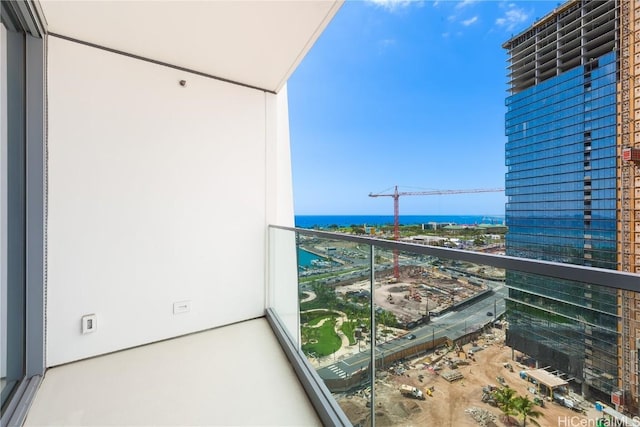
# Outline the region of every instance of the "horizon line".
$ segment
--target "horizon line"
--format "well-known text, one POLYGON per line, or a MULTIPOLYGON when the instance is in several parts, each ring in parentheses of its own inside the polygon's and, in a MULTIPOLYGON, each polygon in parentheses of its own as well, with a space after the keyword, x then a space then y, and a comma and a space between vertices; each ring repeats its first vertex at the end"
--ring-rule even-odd
MULTIPOLYGON (((408 216, 496 216, 494 217, 506 216, 503 212, 502 214, 400 214, 399 217, 408 216)), ((294 216, 386 216, 393 217, 395 214, 381 214, 377 213, 361 214, 298 214, 294 213, 294 216)))

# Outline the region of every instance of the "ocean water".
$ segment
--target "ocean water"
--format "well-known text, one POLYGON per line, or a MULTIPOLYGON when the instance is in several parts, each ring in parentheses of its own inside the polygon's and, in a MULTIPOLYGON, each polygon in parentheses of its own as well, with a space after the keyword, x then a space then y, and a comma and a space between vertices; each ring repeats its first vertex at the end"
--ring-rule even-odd
MULTIPOLYGON (((353 225, 363 225, 372 226, 393 225, 394 221, 393 215, 295 215, 295 227, 306 228, 327 228, 331 225, 335 224, 341 227, 353 225)), ((426 224, 430 222, 443 223, 452 223, 458 225, 491 224, 499 225, 504 223, 504 216, 470 215, 401 215, 398 222, 402 225, 415 225, 426 224)))
POLYGON ((314 254, 310 252, 304 250, 300 248, 298 248, 298 262, 299 266, 306 267, 308 267, 312 265, 312 261, 316 260, 321 259, 321 258, 314 254))

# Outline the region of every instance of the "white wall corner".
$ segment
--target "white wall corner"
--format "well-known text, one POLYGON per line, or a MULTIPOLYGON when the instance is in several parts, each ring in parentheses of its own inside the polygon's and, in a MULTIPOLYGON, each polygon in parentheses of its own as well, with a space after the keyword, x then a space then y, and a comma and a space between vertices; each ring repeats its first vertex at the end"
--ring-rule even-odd
POLYGON ((264 93, 50 36, 48 55, 48 223, 47 366, 52 366, 257 317, 264 314, 265 288, 265 248, 266 200, 274 196, 265 194, 266 157, 264 93), (82 335, 81 318, 88 314, 97 314, 97 331, 82 335), (174 303, 187 301, 189 308, 175 315, 174 303))
POLYGON ((267 224, 290 226, 294 225, 293 187, 290 145, 289 120, 287 87, 286 83, 277 95, 265 93, 266 125, 266 156, 267 162, 265 183, 267 196, 266 200, 267 224))
MULTIPOLYGON (((266 125, 266 159, 267 163, 265 180, 266 192, 266 223, 274 225, 294 226, 294 215, 288 110, 288 100, 286 84, 277 95, 265 93, 266 125)), ((278 313, 293 337, 297 338, 299 334, 298 292, 297 287, 297 263, 295 239, 295 233, 277 229, 267 230, 267 256, 265 276, 268 280, 265 307, 273 307, 278 313)))

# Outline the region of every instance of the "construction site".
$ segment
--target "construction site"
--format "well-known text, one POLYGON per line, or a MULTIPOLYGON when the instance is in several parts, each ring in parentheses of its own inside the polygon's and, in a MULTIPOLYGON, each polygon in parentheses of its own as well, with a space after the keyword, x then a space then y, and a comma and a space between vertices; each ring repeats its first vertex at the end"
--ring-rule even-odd
MULTIPOLYGON (((402 328, 409 329, 423 322, 430 317, 441 315, 454 308, 491 292, 492 286, 504 284, 505 274, 503 269, 417 255, 383 250, 376 250, 374 299, 376 307, 392 313, 402 328)), ((368 248, 349 242, 300 237, 300 247, 308 252, 322 257, 322 261, 314 263, 312 267, 301 272, 301 290, 309 292, 310 288, 306 283, 314 283, 330 287, 341 300, 346 301, 350 300, 355 304, 361 303, 357 296, 371 291, 369 257, 368 248)))
MULTIPOLYGON (((376 307, 394 314, 400 326, 405 329, 411 329, 431 317, 440 315, 455 307, 488 293, 492 289, 484 282, 489 281, 499 282, 504 281, 504 270, 467 265, 464 273, 452 271, 442 266, 432 266, 422 267, 416 266, 399 268, 399 279, 391 275, 376 282, 374 295, 376 307)), ((370 281, 357 281, 350 284, 335 286, 335 292, 340 296, 346 297, 364 291, 370 291, 370 281)))
MULTIPOLYGON (((555 400, 546 390, 528 380, 526 373, 536 370, 519 362, 520 355, 515 355, 516 360, 512 360, 512 350, 504 345, 504 334, 503 330, 496 329, 481 336, 475 341, 466 345, 440 349, 412 359, 396 362, 390 366, 378 370, 376 374, 374 406, 377 426, 415 426, 424 425, 466 427, 477 426, 507 426, 522 425, 522 419, 515 415, 505 416, 492 399, 492 391, 507 386, 515 391, 517 395, 525 396, 536 403, 534 409, 542 414, 534 420, 541 426, 578 425, 594 425, 601 416, 590 404, 571 392, 568 387, 558 387, 555 400), (557 397, 566 395, 566 400, 571 402, 571 408, 557 397)), ((336 395, 339 404, 354 426, 370 426, 371 406, 371 385, 364 388, 336 395)))

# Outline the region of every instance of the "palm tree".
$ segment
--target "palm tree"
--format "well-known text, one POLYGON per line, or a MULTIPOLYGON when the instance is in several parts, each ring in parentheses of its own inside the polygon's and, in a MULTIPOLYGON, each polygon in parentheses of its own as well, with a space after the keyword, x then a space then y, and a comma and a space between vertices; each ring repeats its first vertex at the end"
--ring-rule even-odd
POLYGON ((493 391, 493 398, 504 415, 508 421, 510 415, 515 415, 516 413, 514 405, 515 390, 506 386, 497 389, 493 391))
POLYGON ((522 416, 523 420, 523 427, 526 427, 526 423, 528 416, 534 425, 539 426, 541 425, 534 419, 541 416, 543 414, 539 411, 534 408, 534 402, 530 400, 527 396, 518 396, 513 399, 513 405, 515 410, 518 414, 522 416))

